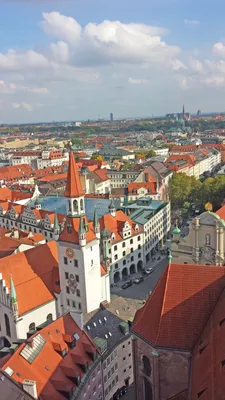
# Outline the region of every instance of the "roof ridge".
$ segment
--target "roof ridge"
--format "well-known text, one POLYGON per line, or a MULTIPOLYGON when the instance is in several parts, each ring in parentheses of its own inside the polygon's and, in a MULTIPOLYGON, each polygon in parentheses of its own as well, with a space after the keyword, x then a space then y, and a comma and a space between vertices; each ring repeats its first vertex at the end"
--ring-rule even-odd
POLYGON ((160 318, 158 326, 158 331, 155 343, 157 344, 160 330, 161 326, 163 312, 165 304, 166 299, 166 295, 168 287, 169 276, 170 274, 171 264, 168 264, 167 269, 166 283, 165 284, 164 291, 163 302, 161 308, 160 318))

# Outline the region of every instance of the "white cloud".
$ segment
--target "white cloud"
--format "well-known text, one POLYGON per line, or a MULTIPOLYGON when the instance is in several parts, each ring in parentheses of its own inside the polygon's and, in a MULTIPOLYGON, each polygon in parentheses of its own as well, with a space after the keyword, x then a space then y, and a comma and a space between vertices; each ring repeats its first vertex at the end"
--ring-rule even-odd
POLYGON ((129 84, 138 85, 148 83, 148 80, 147 79, 135 78, 130 77, 128 78, 128 82, 129 84))
POLYGON ((59 13, 60 12, 55 12, 45 13, 44 11, 43 16, 44 20, 41 24, 42 28, 44 32, 51 36, 58 38, 70 43, 74 43, 76 40, 80 38, 82 28, 81 27, 74 18, 65 16, 59 13))
POLYGON ((32 50, 30 50, 23 52, 18 52, 14 50, 11 49, 5 54, 0 53, 0 69, 7 70, 17 70, 33 68, 39 68, 37 69, 43 68, 48 66, 48 61, 44 55, 40 53, 38 53, 32 50))
POLYGON ((23 103, 12 103, 12 107, 15 109, 23 109, 28 111, 32 111, 33 109, 33 107, 29 104, 25 102, 21 102, 23 103))
POLYGON ((170 65, 172 69, 172 70, 177 71, 185 70, 187 68, 182 61, 178 59, 175 59, 170 61, 170 65))
POLYGON ((200 21, 199 20, 191 19, 193 20, 185 19, 184 22, 186 25, 199 25, 200 23, 200 21))
POLYGON ((189 63, 189 65, 192 71, 197 72, 195 73, 200 73, 204 71, 203 63, 198 60, 193 58, 190 58, 189 63))
POLYGON ((1 80, 0 81, 0 93, 11 93, 15 91, 16 87, 14 84, 10 83, 6 83, 5 81, 1 80))
POLYGON ((204 83, 207 85, 215 87, 220 86, 218 87, 223 86, 225 85, 225 76, 211 76, 213 77, 208 77, 203 80, 203 84, 204 83))
POLYGON ((225 57, 225 45, 223 43, 219 42, 215 44, 214 43, 213 50, 213 54, 217 56, 224 57, 225 57))
POLYGON ((185 89, 189 89, 189 81, 188 77, 183 77, 180 81, 179 83, 180 87, 180 88, 185 89))
POLYGON ((57 62, 67 63, 68 62, 70 57, 70 53, 69 49, 68 44, 62 41, 60 41, 56 43, 51 43, 49 47, 50 47, 50 52, 53 59, 54 60, 57 62))

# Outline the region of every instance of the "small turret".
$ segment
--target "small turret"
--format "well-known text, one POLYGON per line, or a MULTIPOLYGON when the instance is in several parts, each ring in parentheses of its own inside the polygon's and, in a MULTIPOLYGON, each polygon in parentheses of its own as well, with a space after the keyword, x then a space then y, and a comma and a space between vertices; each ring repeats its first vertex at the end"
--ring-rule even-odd
POLYGON ((35 209, 40 210, 41 208, 41 204, 40 199, 41 198, 37 197, 34 204, 35 205, 35 209))
POLYGON ((112 199, 109 206, 109 212, 114 218, 116 215, 116 209, 113 199, 112 199))
POLYGON ((178 226, 178 222, 176 221, 175 227, 172 232, 173 236, 173 242, 179 242, 180 240, 180 235, 181 231, 178 226))
POLYGON ((12 308, 14 319, 15 321, 18 317, 18 302, 15 288, 14 283, 12 277, 12 275, 10 275, 10 303, 12 308))
POLYGON ((80 216, 79 233, 79 243, 81 247, 82 245, 82 247, 86 245, 86 230, 84 226, 83 218, 84 217, 80 216))
POLYGON ((94 231, 96 235, 97 239, 100 239, 100 226, 98 217, 97 212, 95 207, 94 212, 94 217, 93 221, 94 231))

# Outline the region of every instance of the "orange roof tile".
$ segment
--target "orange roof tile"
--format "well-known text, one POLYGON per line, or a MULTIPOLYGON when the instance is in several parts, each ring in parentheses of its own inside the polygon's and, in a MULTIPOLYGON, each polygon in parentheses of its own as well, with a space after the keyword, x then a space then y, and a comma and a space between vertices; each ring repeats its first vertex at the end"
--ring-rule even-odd
POLYGON ((194 346, 200 335, 225 286, 225 268, 223 267, 196 265, 170 264, 167 268, 144 307, 137 311, 133 327, 133 331, 153 344, 159 346, 181 349, 191 350, 194 346))
POLYGON ((142 188, 144 188, 148 190, 150 190, 151 194, 157 194, 156 187, 156 183, 155 181, 153 182, 135 182, 128 184, 128 193, 132 193, 133 190, 138 190, 142 188))
POLYGON ((128 221, 132 228, 132 235, 136 235, 143 231, 142 230, 140 226, 138 231, 135 230, 135 226, 136 224, 122 211, 120 210, 116 212, 116 216, 114 217, 110 214, 106 214, 100 218, 99 223, 100 221, 100 227, 102 231, 105 228, 115 235, 115 242, 120 241, 123 239, 122 234, 122 230, 125 222, 128 221))
POLYGON ((54 298, 54 293, 59 293, 60 288, 55 283, 59 280, 58 263, 58 252, 56 242, 53 241, 46 244, 40 245, 32 249, 6 257, 0 260, 0 271, 8 289, 10 286, 10 274, 12 274, 13 279, 17 295, 19 312, 20 315, 41 305, 53 300, 54 298))
POLYGON ((84 191, 83 191, 76 163, 72 152, 71 151, 70 155, 68 171, 67 182, 66 188, 64 196, 70 198, 84 196, 84 191))
POLYGON ((74 379, 79 376, 82 380, 85 374, 82 365, 87 364, 90 368, 94 361, 91 354, 95 355, 98 354, 97 348, 85 332, 80 329, 69 314, 66 314, 39 331, 30 338, 29 341, 35 340, 36 335, 41 335, 45 341, 44 345, 37 356, 31 364, 21 355, 21 351, 30 344, 22 344, 7 362, 6 362, 2 369, 4 370, 9 366, 14 372, 11 379, 21 384, 25 378, 36 381, 38 398, 46 400, 65 400, 65 396, 58 391, 61 390, 68 393, 72 390, 76 390, 77 386, 74 379), (79 338, 76 342, 75 348, 70 348, 65 340, 69 337, 73 339, 75 332, 79 338), (65 348, 68 354, 64 357, 56 351, 65 348), (68 379, 69 375, 72 379, 68 379))
MULTIPOLYGON (((73 218, 67 217, 66 220, 64 228, 60 235, 59 240, 71 243, 74 243, 79 244, 79 231, 80 219, 78 218, 73 218), (71 233, 69 233, 68 227, 71 223, 71 233)), ((86 216, 84 216, 83 218, 84 224, 85 222, 88 226, 88 230, 86 233, 86 241, 89 242, 95 239, 96 237, 93 226, 93 223, 89 221, 88 220, 86 216)))

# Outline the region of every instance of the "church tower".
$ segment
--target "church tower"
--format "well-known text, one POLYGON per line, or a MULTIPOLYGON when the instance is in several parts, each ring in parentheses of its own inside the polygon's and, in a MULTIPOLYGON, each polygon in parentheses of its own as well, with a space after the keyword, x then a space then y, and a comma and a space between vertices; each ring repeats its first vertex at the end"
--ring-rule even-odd
POLYGON ((80 217, 80 216, 85 214, 84 193, 81 184, 78 170, 74 157, 73 153, 71 152, 70 154, 68 170, 66 190, 64 195, 67 199, 66 206, 67 204, 67 215, 73 217, 80 217))

